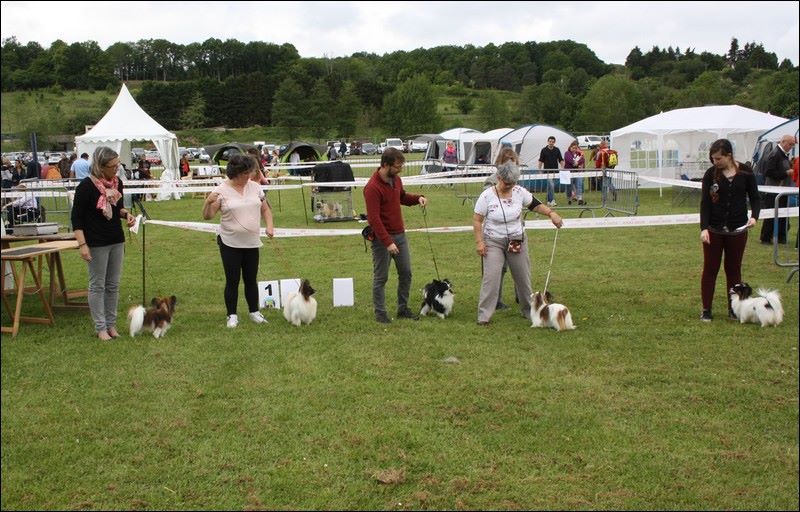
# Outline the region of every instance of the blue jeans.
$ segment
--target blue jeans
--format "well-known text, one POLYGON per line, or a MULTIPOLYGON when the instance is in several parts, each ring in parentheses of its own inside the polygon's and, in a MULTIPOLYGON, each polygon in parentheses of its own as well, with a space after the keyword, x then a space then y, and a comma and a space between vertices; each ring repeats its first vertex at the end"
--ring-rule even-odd
POLYGON ((584 178, 572 178, 570 184, 566 186, 566 196, 568 201, 572 199, 572 193, 574 189, 576 197, 580 200, 583 199, 584 189, 584 178))

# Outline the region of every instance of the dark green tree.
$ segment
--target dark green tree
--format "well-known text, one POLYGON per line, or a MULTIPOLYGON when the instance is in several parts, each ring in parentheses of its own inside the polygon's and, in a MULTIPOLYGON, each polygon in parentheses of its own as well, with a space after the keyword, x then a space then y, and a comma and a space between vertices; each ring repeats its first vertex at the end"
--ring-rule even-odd
POLYGON ((482 130, 486 131, 504 126, 509 122, 509 111, 506 102, 498 92, 490 91, 481 101, 477 111, 480 121, 482 130))
POLYGON ((282 128, 286 136, 291 140, 295 139, 300 132, 301 128, 306 124, 304 115, 308 108, 306 100, 306 95, 301 86, 294 79, 289 77, 283 80, 280 84, 275 94, 272 109, 272 121, 273 125, 282 128))
POLYGON ((399 85, 397 89, 385 98, 383 109, 383 124, 386 129, 397 135, 408 135, 416 133, 434 133, 438 131, 440 123, 436 110, 436 99, 434 91, 428 78, 423 75, 418 75, 399 85))
POLYGON ((577 111, 574 129, 580 131, 606 133, 641 119, 645 117, 645 110, 644 99, 635 82, 617 75, 606 75, 598 80, 589 90, 581 102, 577 111))
POLYGON ((347 138, 351 138, 356 135, 357 126, 363 107, 359 98, 356 92, 355 84, 350 80, 346 80, 343 84, 335 107, 334 126, 338 135, 347 138))

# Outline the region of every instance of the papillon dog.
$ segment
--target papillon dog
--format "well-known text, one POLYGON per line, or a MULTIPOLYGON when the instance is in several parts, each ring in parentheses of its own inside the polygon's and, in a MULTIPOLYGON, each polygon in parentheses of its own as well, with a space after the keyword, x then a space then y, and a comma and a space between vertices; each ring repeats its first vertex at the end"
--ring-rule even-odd
POLYGON ((732 310, 741 323, 760 323, 762 327, 769 326, 777 326, 782 322, 784 314, 778 290, 770 290, 758 289, 755 297, 751 297, 753 289, 745 282, 734 285, 729 292, 732 310))
POLYGON ((454 295, 450 281, 447 278, 441 281, 436 279, 424 286, 423 293, 423 301, 421 306, 420 315, 425 316, 430 312, 435 313, 439 318, 444 319, 452 313, 454 302, 454 295))
POLYGON ((169 297, 156 297, 152 299, 150 308, 146 308, 141 305, 134 306, 130 308, 128 313, 130 336, 133 337, 144 330, 152 331, 154 337, 159 338, 164 336, 169 328, 173 319, 177 300, 174 295, 169 297))
POLYGON ((548 292, 542 293, 537 291, 531 295, 531 315, 532 327, 551 327, 558 331, 569 329, 575 329, 569 309, 562 304, 552 303, 552 295, 548 292))
POLYGON ((313 296, 315 291, 311 286, 308 280, 304 279, 298 292, 292 292, 288 295, 283 312, 285 319, 297 327, 303 324, 309 324, 315 319, 317 310, 317 303, 313 296))

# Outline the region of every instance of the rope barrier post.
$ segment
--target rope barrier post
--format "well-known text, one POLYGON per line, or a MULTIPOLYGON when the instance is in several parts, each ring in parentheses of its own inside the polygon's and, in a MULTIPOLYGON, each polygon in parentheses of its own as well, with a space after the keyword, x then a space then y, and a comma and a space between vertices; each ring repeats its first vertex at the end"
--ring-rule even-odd
POLYGON ((146 222, 144 218, 141 225, 142 233, 142 300, 141 304, 146 304, 146 285, 145 272, 146 260, 145 256, 146 250, 146 222))
POLYGON ((305 222, 308 227, 309 222, 308 221, 308 213, 305 207, 305 204, 304 187, 301 179, 301 186, 300 184, 302 201, 304 215, 305 217, 305 222))

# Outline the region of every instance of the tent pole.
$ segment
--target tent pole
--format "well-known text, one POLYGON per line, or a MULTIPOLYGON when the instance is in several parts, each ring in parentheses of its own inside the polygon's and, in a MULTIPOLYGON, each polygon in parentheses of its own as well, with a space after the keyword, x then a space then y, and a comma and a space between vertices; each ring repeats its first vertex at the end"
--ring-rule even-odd
MULTIPOLYGON (((663 178, 662 174, 663 160, 663 134, 659 133, 657 138, 658 144, 657 154, 659 174, 659 179, 663 178)), ((663 185, 659 182, 659 198, 663 197, 663 185)))

